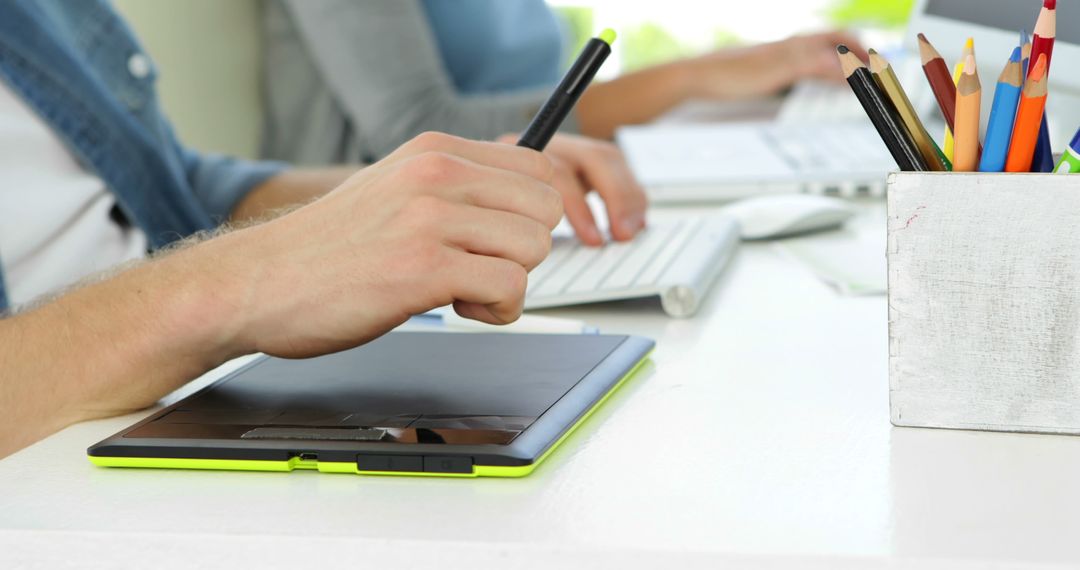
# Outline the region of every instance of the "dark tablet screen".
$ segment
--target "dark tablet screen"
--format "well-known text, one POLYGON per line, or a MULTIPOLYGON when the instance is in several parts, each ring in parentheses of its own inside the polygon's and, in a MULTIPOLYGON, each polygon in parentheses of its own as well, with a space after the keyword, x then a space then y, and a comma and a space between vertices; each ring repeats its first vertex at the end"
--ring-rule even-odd
POLYGON ((617 348, 627 337, 617 336, 483 335, 481 344, 476 335, 407 333, 389 335, 359 348, 310 360, 265 359, 182 403, 173 410, 125 434, 126 438, 292 439, 462 444, 509 443, 617 348))

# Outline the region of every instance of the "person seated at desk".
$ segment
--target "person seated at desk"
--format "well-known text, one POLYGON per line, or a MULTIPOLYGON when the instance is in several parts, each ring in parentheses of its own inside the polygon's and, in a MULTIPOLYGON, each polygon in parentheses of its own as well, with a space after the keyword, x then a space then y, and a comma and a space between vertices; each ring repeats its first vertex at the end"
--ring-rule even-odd
MULTIPOLYGON (((435 130, 475 139, 493 139, 509 132, 522 132, 561 77, 563 39, 555 13, 541 0, 269 0, 263 4, 265 123, 263 157, 318 165, 373 161, 382 157, 419 132, 435 130)), ((823 33, 745 48, 724 50, 631 73, 611 81, 592 84, 563 128, 596 139, 610 139, 618 126, 650 121, 689 99, 738 100, 775 94, 800 80, 811 78, 843 79, 835 55, 835 46, 842 42, 861 50, 855 40, 843 33, 823 33)), ((581 194, 595 189, 605 200, 613 238, 628 239, 644 222, 628 214, 636 205, 624 204, 618 185, 637 186, 619 150, 609 143, 580 140, 580 159, 608 176, 579 178, 581 194)), ((589 210, 576 200, 567 204, 567 218, 583 242, 595 246, 603 241, 589 210)))
MULTIPOLYGON (((0 458, 72 423, 135 411, 231 358, 259 351, 285 357, 309 357, 357 346, 389 331, 412 315, 451 303, 462 316, 496 324, 516 320, 522 309, 527 273, 549 253, 552 229, 564 213, 556 170, 548 156, 525 148, 428 133, 406 142, 378 163, 354 173, 351 169, 290 170, 280 163, 243 161, 191 151, 177 140, 155 97, 155 69, 123 21, 104 0, 0 2, 0 253, 0 416, 0 458), (148 249, 164 252, 141 262, 148 249), (248 225, 229 231, 227 221, 248 225)), ((576 140, 559 143, 571 162, 576 140)))

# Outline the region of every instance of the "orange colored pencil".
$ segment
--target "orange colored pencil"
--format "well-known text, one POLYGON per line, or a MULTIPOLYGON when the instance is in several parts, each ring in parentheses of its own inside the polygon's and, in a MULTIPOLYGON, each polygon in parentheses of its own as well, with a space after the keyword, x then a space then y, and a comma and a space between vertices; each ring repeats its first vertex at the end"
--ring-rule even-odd
POLYGON ((1029 172, 1032 163, 1046 101, 1047 91, 1047 59, 1045 54, 1040 54, 1025 83, 1021 96, 1005 168, 1005 172, 1029 172))
POLYGON ((953 170, 960 172, 969 172, 978 170, 979 152, 979 133, 981 98, 981 84, 978 76, 974 53, 969 53, 964 61, 962 74, 957 85, 957 96, 954 135, 954 149, 953 170))

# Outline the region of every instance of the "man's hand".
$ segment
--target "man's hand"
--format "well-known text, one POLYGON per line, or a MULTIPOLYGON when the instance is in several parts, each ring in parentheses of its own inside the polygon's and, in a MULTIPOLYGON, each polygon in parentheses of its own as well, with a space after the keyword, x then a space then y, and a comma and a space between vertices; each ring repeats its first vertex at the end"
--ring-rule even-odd
MULTIPOLYGON (((562 196, 567 219, 579 239, 586 245, 599 246, 604 240, 586 200, 586 195, 595 190, 605 203, 611 234, 614 239, 623 241, 632 239, 646 224, 647 199, 644 191, 631 172, 620 149, 610 142, 573 135, 557 134, 550 142, 544 152, 555 166, 554 187, 562 196)), ((512 145, 517 139, 517 135, 504 135, 498 141, 512 145)))
POLYGON ((323 198, 266 223, 242 229, 154 259, 110 278, 86 285, 37 308, 0 321, 0 458, 73 422, 129 412, 152 404, 165 394, 233 357, 256 351, 287 357, 305 357, 351 348, 381 335, 414 314, 451 303, 460 314, 493 324, 516 320, 522 309, 527 271, 544 259, 550 249, 551 231, 562 217, 561 197, 551 186, 555 172, 550 160, 535 151, 496 143, 472 142, 444 135, 428 134, 415 138, 385 160, 358 173, 323 198))
POLYGON ((304 357, 348 348, 373 339, 418 313, 451 303, 462 316, 500 325, 517 319, 522 310, 528 271, 540 263, 550 251, 551 231, 563 216, 561 196, 551 186, 555 174, 551 161, 535 151, 501 144, 469 141, 431 132, 416 138, 379 163, 360 171, 325 197, 276 220, 222 237, 245 278, 237 281, 236 340, 244 349, 288 357, 304 357))

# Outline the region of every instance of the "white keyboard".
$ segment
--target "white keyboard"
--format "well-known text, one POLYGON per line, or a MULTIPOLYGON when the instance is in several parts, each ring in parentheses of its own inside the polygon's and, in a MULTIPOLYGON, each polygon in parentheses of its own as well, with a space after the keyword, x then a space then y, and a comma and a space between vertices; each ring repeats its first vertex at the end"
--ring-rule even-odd
POLYGON ((735 221, 727 217, 711 216, 686 218, 678 221, 652 224, 631 242, 611 242, 601 247, 586 247, 570 236, 556 236, 550 256, 530 274, 525 307, 531 309, 658 296, 666 313, 674 317, 688 317, 697 312, 702 300, 721 273, 739 241, 739 228, 735 221))
POLYGON ((631 126, 618 129, 617 138, 635 175, 648 192, 653 203, 727 201, 768 194, 810 193, 845 196, 866 195, 883 195, 886 174, 896 169, 896 164, 868 120, 855 123, 819 124, 785 124, 762 122, 631 126))

